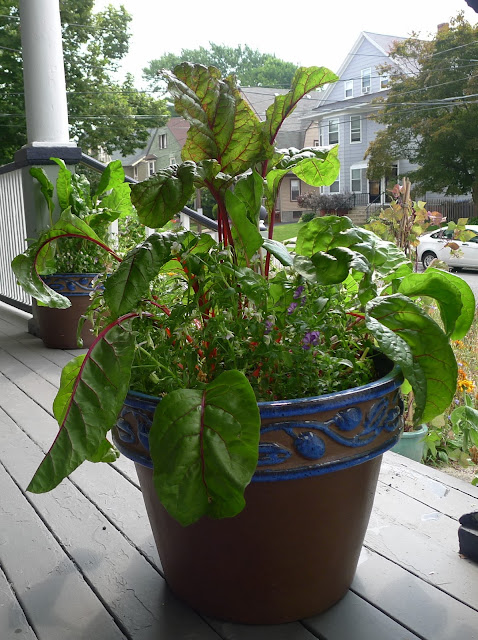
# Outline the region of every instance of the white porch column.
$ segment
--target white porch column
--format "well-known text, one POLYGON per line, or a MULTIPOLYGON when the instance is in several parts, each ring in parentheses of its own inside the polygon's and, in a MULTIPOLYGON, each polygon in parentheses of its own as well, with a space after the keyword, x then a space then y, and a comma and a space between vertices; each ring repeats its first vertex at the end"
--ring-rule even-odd
POLYGON ((69 140, 65 76, 64 70, 59 0, 20 0, 21 39, 22 47, 28 145, 56 147, 76 145, 69 140))

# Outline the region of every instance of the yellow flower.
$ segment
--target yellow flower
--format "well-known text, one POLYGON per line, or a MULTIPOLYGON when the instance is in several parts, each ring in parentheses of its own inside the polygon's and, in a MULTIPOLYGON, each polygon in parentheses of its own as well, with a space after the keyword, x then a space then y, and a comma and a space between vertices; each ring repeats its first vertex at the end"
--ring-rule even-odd
POLYGON ((454 345, 458 348, 464 348, 464 344, 462 340, 456 340, 455 342, 454 340, 454 345))
POLYGON ((474 381, 466 379, 460 379, 459 381, 458 379, 457 387, 458 391, 466 391, 471 392, 475 389, 475 385, 474 381))

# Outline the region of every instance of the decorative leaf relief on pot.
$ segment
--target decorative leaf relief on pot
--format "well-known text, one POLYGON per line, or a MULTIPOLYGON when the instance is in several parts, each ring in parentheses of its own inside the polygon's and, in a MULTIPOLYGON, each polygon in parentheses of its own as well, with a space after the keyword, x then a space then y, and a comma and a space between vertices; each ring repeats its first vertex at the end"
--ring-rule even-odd
POLYGON ((55 291, 62 293, 84 292, 88 294, 95 289, 102 289, 105 287, 98 285, 95 287, 92 283, 94 276, 81 276, 70 274, 60 275, 42 276, 42 278, 49 287, 55 291))
POLYGON ((119 437, 124 444, 131 444, 139 441, 146 450, 149 451, 149 431, 151 426, 153 413, 151 410, 137 408, 129 406, 125 404, 122 409, 116 423, 119 437), (127 415, 137 424, 137 434, 132 426, 131 422, 126 419, 127 415))
MULTIPOLYGON (((403 410, 403 404, 397 396, 390 406, 388 399, 384 398, 373 404, 365 416, 359 407, 354 407, 338 412, 334 418, 325 422, 307 421, 291 421, 271 424, 260 431, 262 435, 276 431, 281 431, 285 433, 291 438, 293 447, 298 455, 309 460, 320 460, 326 453, 326 442, 327 438, 343 446, 356 449, 370 445, 384 432, 391 433, 400 429, 403 410), (356 429, 362 425, 361 430, 350 437, 345 435, 356 429)), ((293 454, 289 450, 275 443, 260 443, 259 448, 259 466, 270 466, 284 463, 293 454)))

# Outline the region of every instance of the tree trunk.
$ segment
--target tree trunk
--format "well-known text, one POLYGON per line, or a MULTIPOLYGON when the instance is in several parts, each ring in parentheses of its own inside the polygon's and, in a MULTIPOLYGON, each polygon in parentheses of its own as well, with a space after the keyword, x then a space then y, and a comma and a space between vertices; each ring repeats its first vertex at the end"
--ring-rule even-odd
POLYGON ((475 207, 478 207, 478 177, 475 177, 475 178, 472 184, 472 190, 471 188, 472 193, 472 197, 475 207))

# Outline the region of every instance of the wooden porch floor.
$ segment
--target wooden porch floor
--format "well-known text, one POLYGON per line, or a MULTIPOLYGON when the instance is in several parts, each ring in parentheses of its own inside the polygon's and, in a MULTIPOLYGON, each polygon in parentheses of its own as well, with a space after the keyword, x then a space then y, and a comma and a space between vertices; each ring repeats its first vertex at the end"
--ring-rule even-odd
POLYGON ((385 454, 372 516, 356 577, 348 594, 339 604, 320 616, 287 625, 264 627, 237 625, 204 618, 177 600, 168 590, 162 574, 133 467, 125 458, 113 465, 84 465, 52 492, 44 495, 25 494, 24 489, 58 429, 51 410, 62 366, 71 358, 72 353, 44 348, 42 342, 27 333, 28 315, 0 304, 0 640, 220 640, 409 640, 415 638, 430 640, 478 640, 478 564, 458 556, 457 519, 464 513, 478 509, 478 488, 392 453, 385 454))

